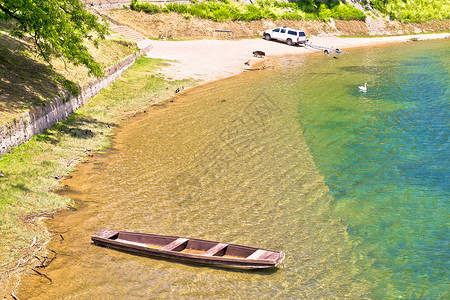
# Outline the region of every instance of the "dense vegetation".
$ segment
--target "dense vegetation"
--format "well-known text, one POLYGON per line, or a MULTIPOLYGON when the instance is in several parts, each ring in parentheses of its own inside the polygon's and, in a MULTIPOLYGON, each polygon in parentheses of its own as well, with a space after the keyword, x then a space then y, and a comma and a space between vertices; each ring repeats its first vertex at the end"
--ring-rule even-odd
POLYGON ((149 13, 174 12, 182 14, 186 17, 193 16, 206 19, 210 19, 218 22, 227 21, 248 21, 264 19, 283 20, 314 20, 329 21, 331 18, 343 20, 365 20, 365 14, 361 11, 347 4, 342 3, 338 0, 334 0, 324 3, 318 0, 291 2, 279 2, 272 0, 267 0, 257 1, 253 4, 248 4, 226 0, 209 0, 201 2, 193 0, 191 4, 173 3, 168 3, 164 5, 141 2, 137 0, 133 0, 131 4, 132 9, 149 13))
POLYGON ((27 0, 0 0, 0 21, 5 21, 9 22, 13 29, 12 34, 17 37, 30 36, 36 47, 37 52, 50 64, 52 57, 63 57, 67 59, 75 65, 81 64, 86 66, 93 75, 100 76, 104 73, 100 64, 95 61, 90 53, 84 43, 86 39, 96 43, 97 38, 104 38, 107 33, 107 26, 98 22, 98 18, 86 10, 83 3, 78 0, 47 0, 43 1, 27 0))
POLYGON ((423 22, 431 20, 435 20, 450 19, 450 0, 371 0, 370 2, 373 8, 385 14, 389 15, 391 19, 398 20, 405 23, 416 22, 423 22))

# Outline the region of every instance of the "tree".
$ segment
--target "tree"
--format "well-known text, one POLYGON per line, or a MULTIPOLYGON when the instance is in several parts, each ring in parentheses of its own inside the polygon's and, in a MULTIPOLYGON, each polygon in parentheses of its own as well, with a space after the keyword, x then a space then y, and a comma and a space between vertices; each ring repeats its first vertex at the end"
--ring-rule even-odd
POLYGON ((83 64, 88 68, 90 73, 100 77, 103 73, 103 69, 93 58, 84 44, 85 39, 91 40, 97 47, 98 39, 104 39, 108 31, 107 25, 99 23, 97 17, 86 10, 80 0, 0 0, 0 20, 10 21, 13 25, 12 35, 19 37, 29 34, 35 45, 38 53, 44 60, 50 64, 51 57, 64 57, 76 65, 83 64))

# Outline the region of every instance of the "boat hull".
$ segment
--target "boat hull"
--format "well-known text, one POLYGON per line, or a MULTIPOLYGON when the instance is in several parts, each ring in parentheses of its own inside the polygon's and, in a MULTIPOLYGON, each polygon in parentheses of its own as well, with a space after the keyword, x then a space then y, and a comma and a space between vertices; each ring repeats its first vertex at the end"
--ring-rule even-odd
POLYGON ((110 248, 158 258, 176 260, 192 263, 230 268, 247 269, 257 269, 272 268, 281 264, 284 259, 284 253, 280 252, 265 250, 253 247, 231 244, 226 244, 212 241, 179 237, 119 231, 104 230, 95 233, 90 237, 95 244, 110 248))

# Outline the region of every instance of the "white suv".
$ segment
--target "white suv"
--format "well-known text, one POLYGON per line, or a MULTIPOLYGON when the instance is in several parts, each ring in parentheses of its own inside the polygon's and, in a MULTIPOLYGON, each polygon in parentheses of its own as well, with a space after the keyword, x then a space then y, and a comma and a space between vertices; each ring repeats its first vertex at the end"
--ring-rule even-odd
POLYGON ((263 34, 265 39, 268 40, 274 39, 285 42, 289 45, 305 45, 306 43, 306 35, 303 31, 295 29, 284 27, 280 28, 278 28, 270 30, 266 30, 263 34))

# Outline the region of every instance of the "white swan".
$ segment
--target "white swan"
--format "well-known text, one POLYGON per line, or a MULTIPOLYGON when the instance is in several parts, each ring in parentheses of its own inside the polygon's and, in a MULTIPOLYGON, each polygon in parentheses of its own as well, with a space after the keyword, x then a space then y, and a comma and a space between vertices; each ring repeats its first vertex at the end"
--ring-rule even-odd
POLYGON ((359 90, 363 92, 366 92, 367 90, 367 83, 365 83, 364 86, 359 86, 359 90))

